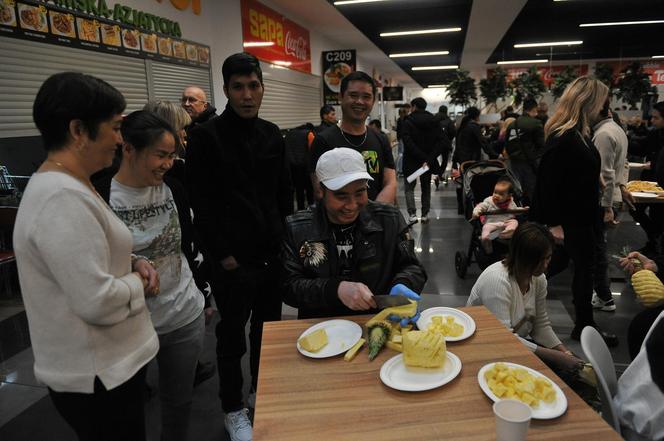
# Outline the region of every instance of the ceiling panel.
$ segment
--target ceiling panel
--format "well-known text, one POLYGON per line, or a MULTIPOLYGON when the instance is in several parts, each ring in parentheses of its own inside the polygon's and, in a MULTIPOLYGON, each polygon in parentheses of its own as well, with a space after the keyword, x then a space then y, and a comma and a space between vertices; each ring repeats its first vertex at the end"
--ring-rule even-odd
MULTIPOLYGON (((392 59, 418 83, 423 86, 445 82, 450 73, 442 70, 432 71, 411 71, 412 66, 459 65, 473 0, 390 0, 368 3, 335 6, 349 21, 386 54, 410 52, 425 52, 443 50, 448 50, 451 54, 442 56, 429 56, 397 58, 392 59), (460 32, 390 37, 380 37, 379 33, 453 27, 461 27, 460 32)), ((328 0, 332 5, 334 0, 328 0)))

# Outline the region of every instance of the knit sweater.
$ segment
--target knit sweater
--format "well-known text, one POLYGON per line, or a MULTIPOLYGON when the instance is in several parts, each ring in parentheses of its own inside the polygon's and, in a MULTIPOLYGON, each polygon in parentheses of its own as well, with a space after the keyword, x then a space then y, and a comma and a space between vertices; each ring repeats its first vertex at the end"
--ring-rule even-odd
POLYGON ((466 306, 484 305, 506 326, 511 330, 525 317, 529 317, 516 332, 517 336, 531 351, 535 351, 538 345, 550 348, 562 344, 552 329, 546 308, 547 284, 546 277, 542 275, 531 278, 530 287, 527 293, 523 294, 515 278, 510 276, 506 266, 500 261, 491 265, 484 270, 473 287, 466 306), (535 343, 524 338, 530 337, 535 343))
POLYGON ((14 246, 35 361, 34 369, 36 378, 57 392, 93 393, 95 376, 110 390, 124 383, 155 356, 158 350, 158 340, 146 308, 141 278, 131 272, 132 237, 128 229, 101 199, 77 179, 61 172, 44 172, 33 175, 26 189, 18 211, 14 236, 14 246))
POLYGON ((601 191, 601 206, 607 208, 622 202, 622 194, 620 190, 620 184, 625 185, 628 179, 629 169, 626 158, 628 145, 628 139, 623 129, 610 118, 606 118, 595 125, 594 130, 593 142, 600 154, 601 160, 601 175, 604 179, 605 187, 601 191))

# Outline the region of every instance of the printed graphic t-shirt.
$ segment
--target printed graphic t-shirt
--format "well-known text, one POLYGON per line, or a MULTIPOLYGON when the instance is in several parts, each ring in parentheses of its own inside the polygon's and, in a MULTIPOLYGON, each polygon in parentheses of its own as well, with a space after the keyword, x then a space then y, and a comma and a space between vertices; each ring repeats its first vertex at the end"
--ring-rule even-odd
POLYGON ((113 179, 111 183, 110 206, 120 219, 127 225, 133 236, 133 253, 145 256, 153 261, 160 278, 160 292, 157 296, 145 298, 150 311, 153 324, 158 334, 168 333, 190 323, 200 315, 204 306, 204 298, 196 286, 187 260, 181 250, 181 232, 177 209, 170 189, 165 183, 158 186, 138 188, 126 186, 113 179))
POLYGON ((348 225, 344 225, 330 224, 335 241, 338 255, 338 259, 341 277, 348 280, 352 274, 354 239, 355 223, 348 225))
POLYGON ((317 134, 312 144, 310 159, 310 172, 315 173, 316 164, 320 156, 327 151, 339 147, 344 147, 353 149, 359 152, 363 155, 368 172, 374 180, 369 182, 368 196, 370 200, 375 200, 377 196, 383 188, 383 177, 385 168, 395 169, 395 165, 392 150, 387 141, 372 129, 367 127, 367 132, 366 141, 364 135, 357 136, 342 132, 341 128, 335 125, 328 128, 317 134))

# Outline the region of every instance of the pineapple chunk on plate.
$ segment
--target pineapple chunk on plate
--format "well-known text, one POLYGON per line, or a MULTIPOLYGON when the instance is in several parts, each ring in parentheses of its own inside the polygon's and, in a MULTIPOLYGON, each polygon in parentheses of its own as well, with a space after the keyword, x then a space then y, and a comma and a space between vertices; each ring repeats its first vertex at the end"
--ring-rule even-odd
POLYGON ((312 358, 324 358, 336 356, 344 353, 354 346, 362 336, 362 328, 358 324, 348 320, 334 319, 315 324, 303 332, 298 338, 296 345, 298 351, 303 355, 312 358), (308 351, 300 344, 300 340, 315 332, 323 328, 329 342, 316 352, 308 351))
POLYGON ((443 321, 447 322, 448 317, 452 317, 455 323, 463 327, 463 332, 457 336, 445 335, 445 342, 453 342, 463 340, 473 335, 476 329, 476 325, 473 319, 467 314, 459 309, 447 307, 434 307, 422 311, 420 317, 417 322, 418 329, 423 330, 427 330, 432 322, 432 317, 437 316, 444 317, 443 321))

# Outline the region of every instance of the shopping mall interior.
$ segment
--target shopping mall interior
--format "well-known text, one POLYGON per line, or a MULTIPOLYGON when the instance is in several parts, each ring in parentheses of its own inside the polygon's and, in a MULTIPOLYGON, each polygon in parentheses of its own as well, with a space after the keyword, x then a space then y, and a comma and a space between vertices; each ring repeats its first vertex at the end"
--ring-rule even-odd
MULTIPOLYGON (((247 406, 255 440, 456 439, 497 439, 493 402, 499 398, 483 386, 479 369, 491 362, 517 362, 554 380, 565 403, 560 413, 541 417, 533 410, 527 439, 664 439, 664 427, 646 423, 640 438, 616 412, 616 381, 636 362, 628 333, 645 310, 663 309, 664 285, 654 305, 643 300, 620 262, 633 251, 655 260, 664 250, 659 202, 664 203, 658 166, 664 171, 664 112, 664 50, 657 36, 664 30, 664 2, 653 0, 305 0, 123 0, 122 4, 110 1, 0 0, 0 253, 0 441, 80 439, 55 406, 47 385, 35 370, 34 323, 18 278, 29 280, 12 245, 17 213, 30 178, 49 160, 32 112, 38 90, 51 75, 70 70, 98 77, 118 90, 126 100, 125 116, 155 101, 175 103, 180 108, 199 100, 219 115, 234 108, 222 70, 224 59, 242 51, 257 57, 262 75, 258 117, 277 125, 285 139, 284 161, 294 160, 288 134, 305 133, 315 139, 325 106, 331 106, 347 146, 364 153, 344 135, 348 107, 344 107, 344 76, 356 71, 365 72, 376 87, 362 124, 372 122, 389 147, 392 160, 382 163, 394 176, 396 198, 391 202, 411 226, 402 233, 412 239, 413 254, 427 275, 417 310, 441 307, 447 311, 467 311, 477 329, 464 343, 451 340, 446 349, 460 356, 459 371, 431 387, 406 369, 403 377, 391 377, 386 366, 397 353, 389 344, 376 361, 368 362, 365 347, 350 364, 342 358, 348 347, 323 360, 303 350, 296 337, 326 318, 298 319, 298 308, 282 303, 281 328, 265 325, 257 391, 251 390, 249 352, 242 359, 244 400, 256 400, 247 406), (512 125, 535 107, 543 139, 567 102, 574 102, 570 85, 587 76, 605 90, 601 104, 625 140, 620 163, 625 182, 615 182, 618 199, 610 199, 611 220, 601 219, 605 246, 604 255, 612 303, 593 304, 592 318, 597 327, 618 341, 599 339, 603 358, 595 358, 574 333, 579 301, 574 288, 579 266, 573 257, 546 278, 544 310, 564 351, 596 366, 591 398, 577 390, 579 379, 570 380, 517 340, 520 324, 500 322, 487 309, 464 309, 485 268, 507 256, 510 242, 501 238, 491 258, 480 238, 483 223, 470 217, 473 206, 493 192, 475 195, 458 157, 461 130, 473 119, 483 148, 472 161, 495 166, 516 181, 509 160, 512 125), (414 210, 407 198, 412 189, 403 160, 410 154, 403 128, 416 108, 439 118, 443 106, 457 133, 456 139, 437 126, 448 142, 435 158, 443 164, 435 180, 420 180, 414 191, 414 210), (194 85, 204 98, 185 98, 185 90, 194 85), (609 396, 602 390, 609 356, 609 396), (636 195, 628 203, 620 185, 636 195), (428 214, 420 208, 427 197, 431 199, 428 214), (423 97, 424 109, 412 104, 423 97), (642 219, 655 223, 653 233, 642 219)), ((187 440, 242 440, 229 432, 220 401, 216 328, 220 318, 218 301, 211 301, 214 311, 206 325, 200 364, 211 366, 214 372, 193 388, 187 440)), ((147 440, 184 439, 164 437, 158 366, 155 358, 146 365, 147 377, 142 388, 147 440)), ((578 181, 573 173, 595 173, 575 166, 554 175, 560 188, 578 181)), ((605 156, 597 154, 597 195, 605 189, 605 156)), ((572 199, 554 208, 566 219, 574 218, 579 202, 572 199)), ((664 387, 653 371, 641 379, 663 398, 664 387)), ((538 194, 525 195, 520 187, 513 200, 523 207, 538 194)), ((291 193, 291 211, 320 204, 314 197, 297 206, 291 193)), ((661 404, 646 403, 639 410, 662 416, 661 404)), ((307 181, 318 171, 314 162, 303 175, 307 181)), ((264 176, 252 175, 259 193, 264 176)), ((586 124, 586 140, 599 127, 586 124)), ((84 263, 71 261, 72 275, 84 263)), ((561 238, 553 248, 567 251, 561 238)), ((310 155, 312 140, 301 150, 310 155)), ((524 224, 529 215, 515 212, 524 224)))

